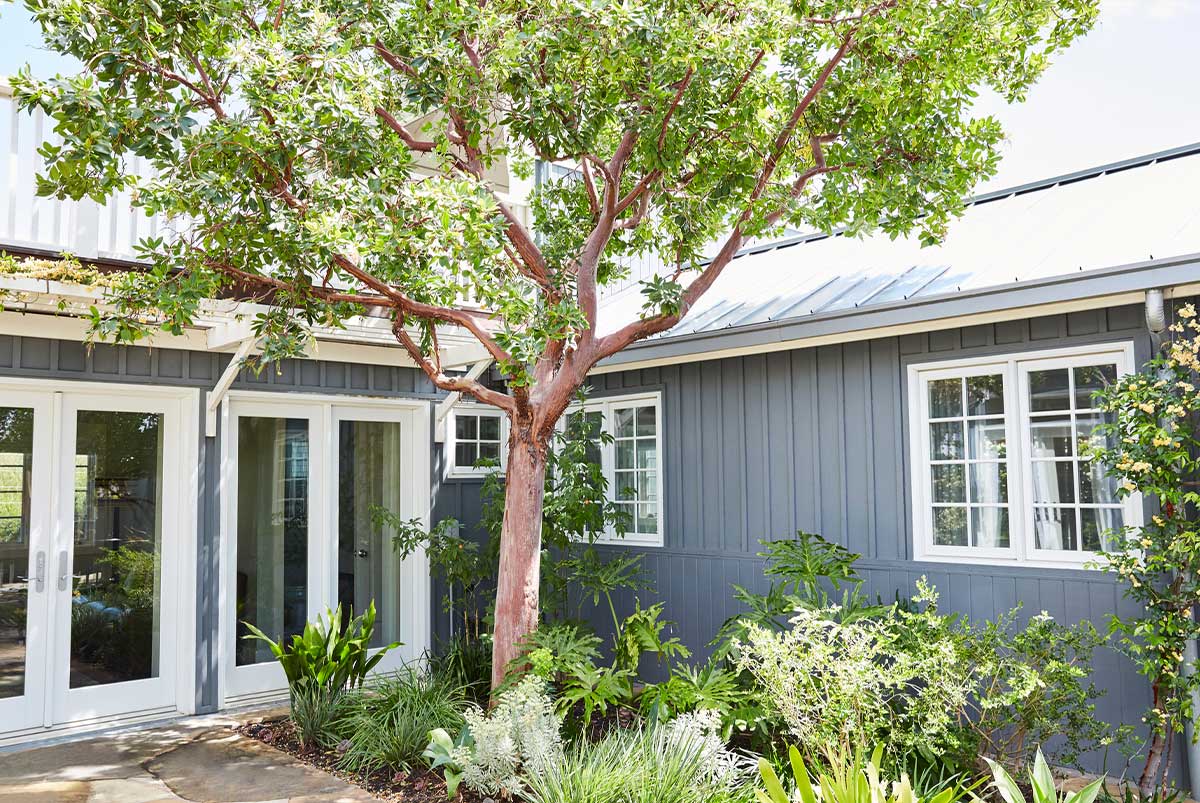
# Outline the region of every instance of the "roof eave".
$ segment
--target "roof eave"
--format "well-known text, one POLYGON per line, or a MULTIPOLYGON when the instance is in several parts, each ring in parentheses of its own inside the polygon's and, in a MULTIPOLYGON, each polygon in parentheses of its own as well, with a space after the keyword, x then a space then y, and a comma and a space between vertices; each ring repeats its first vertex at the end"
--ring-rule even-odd
POLYGON ((1114 299, 1121 304, 1120 296, 1153 288, 1174 288, 1200 282, 1200 252, 1062 275, 829 312, 732 327, 720 330, 666 336, 637 343, 600 363, 599 371, 625 370, 651 363, 687 362, 759 347, 765 351, 804 347, 806 342, 888 330, 900 326, 926 324, 927 330, 961 325, 962 319, 982 316, 1037 317, 1039 309, 1076 301, 1114 299))

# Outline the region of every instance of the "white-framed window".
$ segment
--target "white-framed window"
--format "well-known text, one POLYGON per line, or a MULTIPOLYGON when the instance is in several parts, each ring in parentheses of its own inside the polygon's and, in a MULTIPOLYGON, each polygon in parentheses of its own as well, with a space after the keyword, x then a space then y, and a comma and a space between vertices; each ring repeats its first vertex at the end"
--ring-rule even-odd
POLYGON ((1093 405, 1092 394, 1135 368, 1132 344, 1120 343, 909 366, 910 443, 915 559, 1051 566, 1080 566, 1092 560, 1105 543, 1105 533, 1125 525, 1141 525, 1141 498, 1118 499, 1115 479, 1107 477, 1103 467, 1087 457, 1086 443, 1102 436, 1094 430, 1105 418, 1093 405))
POLYGON ((596 442, 593 459, 599 462, 607 481, 609 499, 628 514, 628 529, 622 538, 613 531, 600 538, 599 542, 662 547, 663 541, 662 413, 661 393, 599 397, 574 406, 568 412, 567 417, 583 414, 611 436, 611 442, 596 442))
POLYGON ((445 451, 448 477, 479 477, 493 470, 475 465, 481 460, 497 461, 503 471, 507 438, 507 421, 502 411, 486 406, 460 403, 454 407, 447 422, 445 451))

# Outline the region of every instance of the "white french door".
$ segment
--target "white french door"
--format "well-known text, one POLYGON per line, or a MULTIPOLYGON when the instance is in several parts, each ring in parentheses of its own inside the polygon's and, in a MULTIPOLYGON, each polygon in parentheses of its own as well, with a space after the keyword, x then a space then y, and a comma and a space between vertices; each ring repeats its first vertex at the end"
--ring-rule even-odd
POLYGON ((275 394, 233 393, 223 412, 222 488, 223 526, 222 638, 223 696, 226 705, 277 694, 286 688, 285 677, 266 644, 248 636, 250 624, 274 639, 288 641, 310 621, 341 603, 344 616, 360 613, 373 601, 377 611, 374 647, 400 640, 405 646, 388 654, 378 669, 385 670, 421 656, 429 641, 428 570, 423 552, 401 560, 391 545, 391 532, 378 517, 379 508, 428 524, 430 487, 428 407, 422 403, 393 400, 362 400, 275 394))
POLYGON ((32 390, 33 382, 0 381, 0 739, 160 712, 191 709, 185 690, 191 687, 191 673, 183 670, 192 645, 179 639, 195 631, 189 621, 195 605, 183 555, 195 539, 196 392, 103 386, 101 393, 82 383, 39 383, 47 390, 32 390))

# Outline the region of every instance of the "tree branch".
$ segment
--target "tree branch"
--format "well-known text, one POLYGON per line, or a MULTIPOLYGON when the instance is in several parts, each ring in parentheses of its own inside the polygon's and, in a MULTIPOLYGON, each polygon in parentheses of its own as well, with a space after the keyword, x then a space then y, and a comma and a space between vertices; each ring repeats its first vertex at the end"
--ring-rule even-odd
POLYGON ((759 49, 751 63, 740 79, 731 93, 725 101, 725 105, 729 105, 735 101, 765 56, 766 50, 759 49))
MULTIPOLYGON (((771 151, 765 160, 755 185, 729 236, 717 254, 691 284, 684 290, 677 311, 634 321, 589 345, 588 353, 579 357, 592 364, 619 351, 635 341, 670 328, 683 318, 694 304, 713 284, 744 242, 744 227, 754 214, 754 207, 769 184, 781 158, 804 114, 825 87, 830 77, 851 49, 854 42, 856 27, 845 35, 839 48, 827 62, 810 88, 799 101, 775 140, 771 151)), ((826 166, 821 146, 822 138, 813 137, 815 166, 800 175, 791 187, 791 197, 796 197, 813 177, 837 169, 826 166)), ((766 219, 769 224, 773 214, 776 222, 783 209, 771 213, 766 219)))
POLYGON ((397 71, 413 78, 419 77, 417 71, 401 59, 394 53, 387 48, 380 40, 376 39, 373 43, 373 48, 387 64, 397 71))
POLYGON ((414 151, 425 153, 435 151, 435 143, 431 141, 419 140, 412 136, 402 124, 389 112, 381 106, 376 106, 374 110, 376 116, 383 120, 388 127, 398 134, 407 147, 414 151))
POLYGON ((669 125, 671 118, 678 107, 686 90, 692 81, 694 76, 694 68, 689 65, 667 110, 662 121, 657 141, 657 148, 660 153, 663 149, 669 125))
POLYGON ((427 358, 404 326, 403 315, 397 315, 393 322, 392 330, 394 335, 411 357, 429 378, 437 388, 450 392, 458 392, 470 394, 480 402, 494 406, 511 413, 516 411, 516 403, 512 396, 486 387, 481 383, 463 376, 453 377, 444 373, 427 358))

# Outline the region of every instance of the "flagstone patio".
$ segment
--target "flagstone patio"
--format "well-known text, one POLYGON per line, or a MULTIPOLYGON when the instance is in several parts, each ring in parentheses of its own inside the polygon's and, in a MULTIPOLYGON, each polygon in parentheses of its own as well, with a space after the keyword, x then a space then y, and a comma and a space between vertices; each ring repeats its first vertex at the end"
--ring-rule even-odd
POLYGON ((164 803, 177 800, 192 803, 366 803, 376 798, 338 778, 308 766, 286 754, 235 733, 236 725, 264 715, 259 712, 252 716, 239 717, 217 716, 190 718, 170 725, 0 753, 0 803, 164 803))

